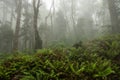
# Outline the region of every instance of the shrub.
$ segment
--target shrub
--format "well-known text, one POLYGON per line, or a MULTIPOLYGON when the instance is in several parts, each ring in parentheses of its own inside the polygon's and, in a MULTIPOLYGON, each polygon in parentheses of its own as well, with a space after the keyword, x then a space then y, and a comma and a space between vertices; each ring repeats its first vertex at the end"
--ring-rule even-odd
POLYGON ((34 54, 28 54, 18 53, 11 55, 5 59, 0 63, 0 80, 81 80, 120 80, 120 67, 119 63, 115 63, 118 61, 114 59, 119 53, 120 46, 118 45, 119 43, 120 38, 117 36, 113 36, 113 37, 105 37, 98 40, 94 40, 85 45, 78 48, 61 48, 47 49, 43 49, 39 50, 34 54), (115 39, 110 39, 113 38, 115 39))

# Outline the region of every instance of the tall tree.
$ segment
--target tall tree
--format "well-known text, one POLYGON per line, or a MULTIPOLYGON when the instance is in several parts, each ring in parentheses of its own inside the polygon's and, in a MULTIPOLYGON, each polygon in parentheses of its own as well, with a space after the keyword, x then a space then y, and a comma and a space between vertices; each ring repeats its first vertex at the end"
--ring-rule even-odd
POLYGON ((30 47, 33 47, 29 44, 33 43, 31 41, 31 38, 34 38, 30 36, 33 36, 31 34, 31 30, 33 29, 30 29, 34 26, 31 26, 31 21, 32 19, 31 12, 29 12, 29 11, 31 7, 31 6, 28 1, 29 0, 24 0, 23 4, 24 2, 23 7, 24 11, 23 14, 24 19, 23 17, 23 23, 21 31, 22 36, 21 34, 21 36, 23 40, 23 42, 21 39, 22 46, 21 46, 23 50, 30 49, 30 47))
POLYGON ((19 38, 20 26, 21 22, 21 18, 22 6, 22 0, 17 0, 16 3, 17 1, 17 6, 16 11, 17 15, 16 26, 14 37, 13 46, 13 51, 17 51, 18 50, 19 38))
POLYGON ((114 0, 108 0, 108 3, 110 15, 112 28, 112 33, 116 33, 120 32, 119 27, 119 21, 116 7, 116 1, 114 0))
POLYGON ((55 34, 54 32, 56 39, 56 40, 61 41, 65 41, 66 39, 66 33, 67 29, 66 31, 67 27, 67 23, 66 20, 62 11, 61 10, 59 11, 58 12, 55 19, 55 26, 54 30, 55 34))
POLYGON ((13 36, 13 31, 11 27, 9 22, 5 22, 5 24, 2 24, 0 27, 0 52, 6 52, 4 53, 8 52, 6 53, 11 52, 12 48, 13 36))
POLYGON ((34 20, 33 25, 35 33, 35 49, 41 49, 42 47, 42 42, 41 38, 39 34, 39 32, 37 28, 38 23, 38 19, 39 9, 41 5, 41 0, 33 0, 33 4, 34 14, 34 20))

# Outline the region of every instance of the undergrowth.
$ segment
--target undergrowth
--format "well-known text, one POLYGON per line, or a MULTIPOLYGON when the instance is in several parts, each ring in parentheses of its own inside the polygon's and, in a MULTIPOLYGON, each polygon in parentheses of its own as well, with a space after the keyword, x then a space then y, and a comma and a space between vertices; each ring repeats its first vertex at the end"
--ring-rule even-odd
POLYGON ((35 53, 30 55, 31 54, 16 53, 11 55, 7 55, 8 57, 4 59, 2 58, 6 56, 5 55, 1 57, 0 68, 0 80, 120 80, 120 36, 119 35, 115 36, 103 37, 101 38, 96 40, 90 41, 89 42, 85 44, 80 46, 77 49, 73 47, 71 48, 63 48, 45 49, 39 50, 35 53))

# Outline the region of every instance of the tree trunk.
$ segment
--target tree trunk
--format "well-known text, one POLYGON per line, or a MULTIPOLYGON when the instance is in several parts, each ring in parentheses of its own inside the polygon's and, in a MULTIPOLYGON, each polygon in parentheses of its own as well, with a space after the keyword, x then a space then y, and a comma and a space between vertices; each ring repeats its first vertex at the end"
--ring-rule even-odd
POLYGON ((33 25, 35 33, 35 50, 43 48, 42 47, 42 41, 40 36, 39 35, 38 28, 37 30, 38 18, 39 10, 40 4, 40 0, 33 0, 33 4, 34 12, 34 21, 33 25), (36 1, 38 1, 37 4, 36 6, 36 1))
POLYGON ((109 11, 110 13, 111 23, 112 29, 112 33, 116 33, 120 32, 119 29, 119 25, 118 16, 116 8, 115 1, 113 0, 108 0, 109 11))
POLYGON ((21 18, 22 5, 22 0, 18 0, 17 12, 17 16, 16 27, 14 36, 13 47, 13 51, 17 51, 18 49, 19 37, 20 26, 21 18))
POLYGON ((38 22, 37 18, 37 14, 34 14, 34 24, 35 36, 35 49, 41 49, 42 47, 42 41, 39 35, 39 33, 37 27, 37 20, 38 22))

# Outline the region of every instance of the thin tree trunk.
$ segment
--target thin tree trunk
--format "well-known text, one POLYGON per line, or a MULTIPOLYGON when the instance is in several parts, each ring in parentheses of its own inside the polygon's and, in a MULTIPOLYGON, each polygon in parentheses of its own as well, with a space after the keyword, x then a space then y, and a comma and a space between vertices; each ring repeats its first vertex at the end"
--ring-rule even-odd
MULTIPOLYGON (((10 22, 10 26, 12 29, 13 21, 14 14, 13 10, 13 6, 11 10, 12 11, 11 14, 10 22)), ((12 51, 13 45, 13 38, 11 42, 10 53, 12 51)))
POLYGON ((75 37, 75 41, 79 40, 78 39, 78 36, 76 32, 77 32, 76 27, 75 18, 74 17, 75 13, 74 15, 74 8, 75 10, 74 5, 75 7, 74 2, 75 1, 71 0, 71 16, 73 25, 74 33, 76 36, 75 37))
MULTIPOLYGON (((52 9, 53 5, 51 5, 48 15, 45 17, 45 27, 48 28, 48 19, 52 14, 52 9)), ((45 33, 45 38, 44 43, 44 47, 47 47, 47 43, 49 42, 47 42, 48 38, 48 34, 46 30, 45 33)), ((52 32, 52 31, 51 30, 51 32, 52 32)))

